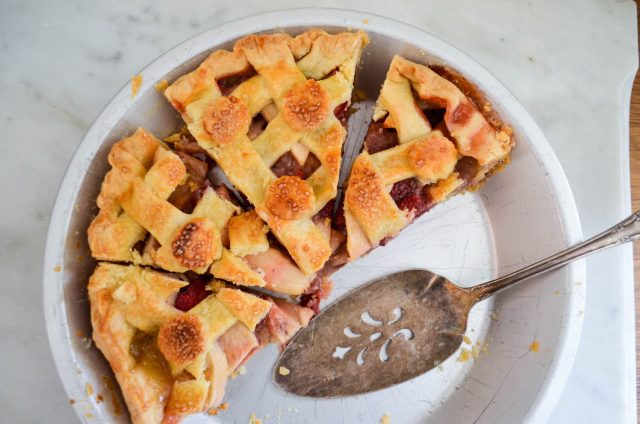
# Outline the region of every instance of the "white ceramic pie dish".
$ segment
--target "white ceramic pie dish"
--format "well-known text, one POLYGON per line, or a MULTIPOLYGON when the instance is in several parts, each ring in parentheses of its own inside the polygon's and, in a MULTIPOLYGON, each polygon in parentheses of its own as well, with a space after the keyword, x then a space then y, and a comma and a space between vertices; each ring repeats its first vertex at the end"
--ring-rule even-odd
MULTIPOLYGON (((335 274, 336 286, 332 299, 372 278, 408 268, 429 268, 467 286, 519 268, 582 239, 574 200, 562 169, 543 134, 513 95, 482 67, 453 47, 418 28, 370 14, 328 9, 300 9, 257 15, 237 20, 204 32, 165 53, 142 71, 143 85, 134 99, 128 85, 111 101, 90 128, 74 156, 62 184, 52 214, 45 254, 44 307, 51 347, 65 389, 81 419, 88 422, 127 422, 126 412, 116 413, 112 397, 119 403, 117 385, 114 391, 109 367, 95 347, 86 345, 91 333, 85 287, 93 268, 86 243, 86 228, 93 215, 98 188, 107 169, 106 153, 115 141, 142 125, 161 137, 177 129, 181 121, 153 85, 163 79, 172 80, 196 66, 211 49, 230 46, 234 40, 249 33, 281 29, 294 34, 315 25, 329 29, 364 29, 371 39, 355 86, 375 100, 392 55, 398 53, 416 61, 445 63, 479 86, 502 116, 515 130, 517 145, 507 170, 493 177, 480 192, 457 197, 424 215, 391 243, 335 274)), ((231 408, 216 417, 192 416, 187 422, 247 422, 253 412, 265 422, 378 422, 386 412, 394 422, 537 422, 543 422, 550 415, 571 369, 581 329, 586 269, 581 261, 509 291, 473 309, 467 336, 488 347, 477 359, 459 363, 455 357, 428 374, 393 388, 359 397, 330 400, 303 399, 285 395, 269 382, 271 367, 277 353, 275 348, 266 349, 248 362, 248 374, 229 382, 226 398, 231 408), (535 340, 540 348, 535 353, 529 347, 535 340)), ((347 154, 354 154, 359 148, 372 112, 370 100, 351 118, 347 154)))

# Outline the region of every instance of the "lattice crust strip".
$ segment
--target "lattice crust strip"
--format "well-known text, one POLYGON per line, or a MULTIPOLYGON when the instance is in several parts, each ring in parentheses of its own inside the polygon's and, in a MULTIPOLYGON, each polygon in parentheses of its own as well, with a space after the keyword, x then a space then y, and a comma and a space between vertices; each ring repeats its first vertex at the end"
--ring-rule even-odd
POLYGON ((187 284, 181 280, 139 267, 100 263, 94 273, 88 286, 95 341, 111 365, 122 389, 134 423, 153 423, 168 422, 188 414, 202 412, 220 403, 227 378, 245 357, 260 344, 254 332, 257 324, 264 319, 271 307, 271 302, 235 289, 222 288, 214 295, 208 297, 188 312, 183 312, 169 305, 179 289, 187 284))
POLYGON ((427 67, 396 56, 392 61, 379 97, 373 120, 384 123, 384 127, 395 129, 399 145, 371 154, 364 150, 354 162, 345 195, 345 217, 348 235, 347 246, 350 258, 354 259, 379 244, 383 239, 394 236, 414 218, 415 210, 401 210, 389 193, 395 183, 414 177, 427 191, 430 203, 436 204, 467 187, 476 187, 498 166, 506 161, 513 146, 510 129, 493 127, 469 98, 454 84, 427 67), (473 158, 477 163, 477 172, 472 181, 466 181, 456 170, 456 166, 462 157, 473 158), (418 104, 445 110, 442 127, 433 129, 418 104))
POLYGON ((231 216, 240 211, 235 205, 221 198, 210 187, 206 190, 191 214, 182 212, 166 200, 177 186, 185 182, 187 176, 185 168, 180 158, 144 129, 138 129, 133 135, 116 143, 108 156, 112 168, 105 177, 97 202, 100 212, 87 230, 92 255, 99 260, 122 261, 154 265, 170 271, 181 272, 191 270, 201 273, 206 272, 211 264, 222 257, 223 249, 220 238, 220 230, 225 227, 231 216), (147 243, 142 255, 133 247, 139 242, 145 240, 148 232, 158 243, 147 243))
POLYGON ((364 33, 344 33, 333 35, 314 29, 293 38, 286 34, 252 35, 239 40, 232 51, 215 51, 194 71, 181 77, 165 90, 165 96, 182 115, 192 135, 219 165, 237 189, 241 191, 255 207, 257 213, 266 223, 304 273, 310 275, 322 267, 332 252, 330 243, 311 218, 336 196, 342 148, 346 132, 333 112, 335 108, 350 101, 356 65, 367 39, 364 33), (311 151, 322 164, 305 180, 295 176, 277 177, 269 168, 287 151, 302 159, 311 151), (223 96, 217 82, 229 76, 245 74, 252 71, 257 74, 236 87, 229 96, 223 96), (253 118, 260 113, 269 121, 263 132, 251 141, 248 132, 253 118))

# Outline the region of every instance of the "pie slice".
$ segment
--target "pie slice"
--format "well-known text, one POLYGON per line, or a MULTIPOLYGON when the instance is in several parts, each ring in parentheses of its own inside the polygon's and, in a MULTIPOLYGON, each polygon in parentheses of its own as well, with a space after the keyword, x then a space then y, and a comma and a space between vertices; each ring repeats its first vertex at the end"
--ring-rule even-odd
POLYGON ((508 163, 510 152, 514 144, 511 129, 502 123, 485 98, 472 84, 450 69, 438 66, 425 66, 395 55, 384 81, 362 151, 353 164, 344 197, 344 216, 347 238, 347 250, 350 261, 355 259, 392 238, 417 217, 455 194, 476 189, 492 174, 508 163))
POLYGON ((286 342, 301 326, 305 326, 313 314, 311 310, 279 300, 264 298, 233 288, 219 281, 212 280, 205 286, 201 279, 194 284, 170 275, 133 265, 127 266, 100 262, 88 284, 94 340, 109 362, 120 385, 133 423, 175 423, 188 414, 206 412, 219 405, 223 397, 226 381, 251 355, 271 340, 281 343, 286 342), (194 286, 203 287, 204 296, 193 296, 194 286))
MULTIPOLYGON (((233 236, 230 250, 263 275, 272 290, 293 295, 302 294, 312 286, 319 287, 323 284, 321 271, 334 251, 344 241, 344 235, 332 229, 331 221, 335 204, 343 144, 346 137, 346 111, 351 100, 355 71, 363 48, 368 41, 364 32, 347 32, 331 35, 317 28, 293 37, 283 33, 267 35, 251 35, 236 42, 232 51, 219 50, 214 52, 192 72, 181 77, 164 91, 165 96, 180 113, 197 143, 218 165, 235 189, 241 193, 247 206, 252 208, 251 216, 236 219, 239 224, 251 219, 256 227, 263 222, 268 226, 268 243, 260 245, 261 251, 234 246, 233 236)), ((224 279, 213 266, 212 271, 215 276, 224 279)), ((238 243, 248 239, 239 235, 238 243)))
POLYGON ((239 199, 223 184, 213 184, 208 176, 214 164, 188 134, 175 134, 166 142, 162 142, 144 129, 138 129, 134 134, 115 143, 108 156, 112 168, 105 177, 97 202, 99 213, 89 226, 88 239, 92 254, 97 260, 147 265, 173 272, 211 273, 218 278, 246 286, 264 287, 285 294, 298 295, 304 292, 311 280, 300 271, 295 264, 276 249, 271 248, 267 235, 268 229, 260 217, 254 211, 243 208, 239 199))

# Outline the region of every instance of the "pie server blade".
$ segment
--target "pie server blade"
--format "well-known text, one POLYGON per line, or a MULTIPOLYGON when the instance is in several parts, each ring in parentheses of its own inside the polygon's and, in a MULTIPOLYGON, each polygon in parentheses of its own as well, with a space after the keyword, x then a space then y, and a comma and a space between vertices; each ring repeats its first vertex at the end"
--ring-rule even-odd
POLYGON ((416 377, 437 366, 455 352, 462 343, 469 311, 474 304, 515 284, 600 250, 640 238, 640 210, 614 226, 592 238, 517 271, 489 282, 468 288, 462 288, 443 277, 426 270, 411 270, 393 274, 358 288, 326 308, 289 342, 276 364, 273 375, 274 382, 283 390, 297 395, 315 397, 335 397, 361 394, 385 388, 416 377))

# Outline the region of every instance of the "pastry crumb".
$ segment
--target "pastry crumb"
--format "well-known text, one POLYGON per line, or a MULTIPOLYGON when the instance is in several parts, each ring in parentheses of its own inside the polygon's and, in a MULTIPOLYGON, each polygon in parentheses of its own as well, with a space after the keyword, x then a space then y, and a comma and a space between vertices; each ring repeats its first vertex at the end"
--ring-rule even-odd
POLYGON ((281 366, 278 371, 280 375, 284 376, 288 376, 290 374, 290 370, 288 368, 281 366))
POLYGON ((496 313, 492 311, 490 314, 490 318, 494 321, 498 320, 497 319, 497 315, 496 313))
POLYGON ((85 386, 86 393, 88 396, 92 396, 94 392, 93 386, 88 382, 87 382, 85 386))
POLYGON ((362 21, 363 24, 367 24, 369 23, 369 19, 368 18, 364 18, 362 21))
POLYGON ((552 293, 557 296, 558 294, 559 296, 561 292, 560 291, 560 290, 557 290, 552 293))
POLYGON ((72 405, 74 405, 76 401, 74 400, 76 399, 71 399, 73 398, 69 399, 69 403, 72 405))
POLYGON ((480 349, 477 345, 473 345, 471 349, 471 353, 474 359, 477 359, 480 353, 480 349))
POLYGON ((94 418, 94 415, 91 413, 88 412, 84 414, 85 418, 90 419, 94 418))
POLYGON ((537 341, 533 341, 529 346, 530 351, 535 352, 539 352, 539 342, 537 341))
POLYGON ((137 94, 142 84, 143 80, 143 78, 141 74, 136 74, 131 80, 131 86, 132 98, 134 98, 137 94))
POLYGON ((98 394, 96 397, 97 404, 98 403, 100 403, 104 401, 104 396, 102 394, 98 394))
POLYGON ((58 273, 61 272, 61 268, 62 269, 60 265, 58 265, 54 267, 54 272, 58 273))
POLYGON ((164 93, 169 84, 167 80, 165 79, 163 79, 155 84, 154 86, 157 91, 161 93, 164 93))
POLYGON ((464 344, 465 343, 469 345, 473 344, 472 343, 471 339, 465 335, 463 337, 464 344))
POLYGON ((381 424, 389 424, 391 423, 390 416, 388 413, 386 413, 382 416, 381 420, 381 424))
POLYGON ((231 374, 231 378, 234 379, 238 377, 238 376, 242 376, 246 374, 247 371, 246 366, 243 365, 237 369, 231 374))
POLYGON ((261 419, 257 418, 256 414, 254 413, 253 412, 250 416, 249 420, 249 424, 262 424, 262 423, 261 419))
POLYGON ((464 348, 462 348, 458 357, 457 361, 460 362, 467 362, 470 358, 470 352, 468 349, 464 348))

